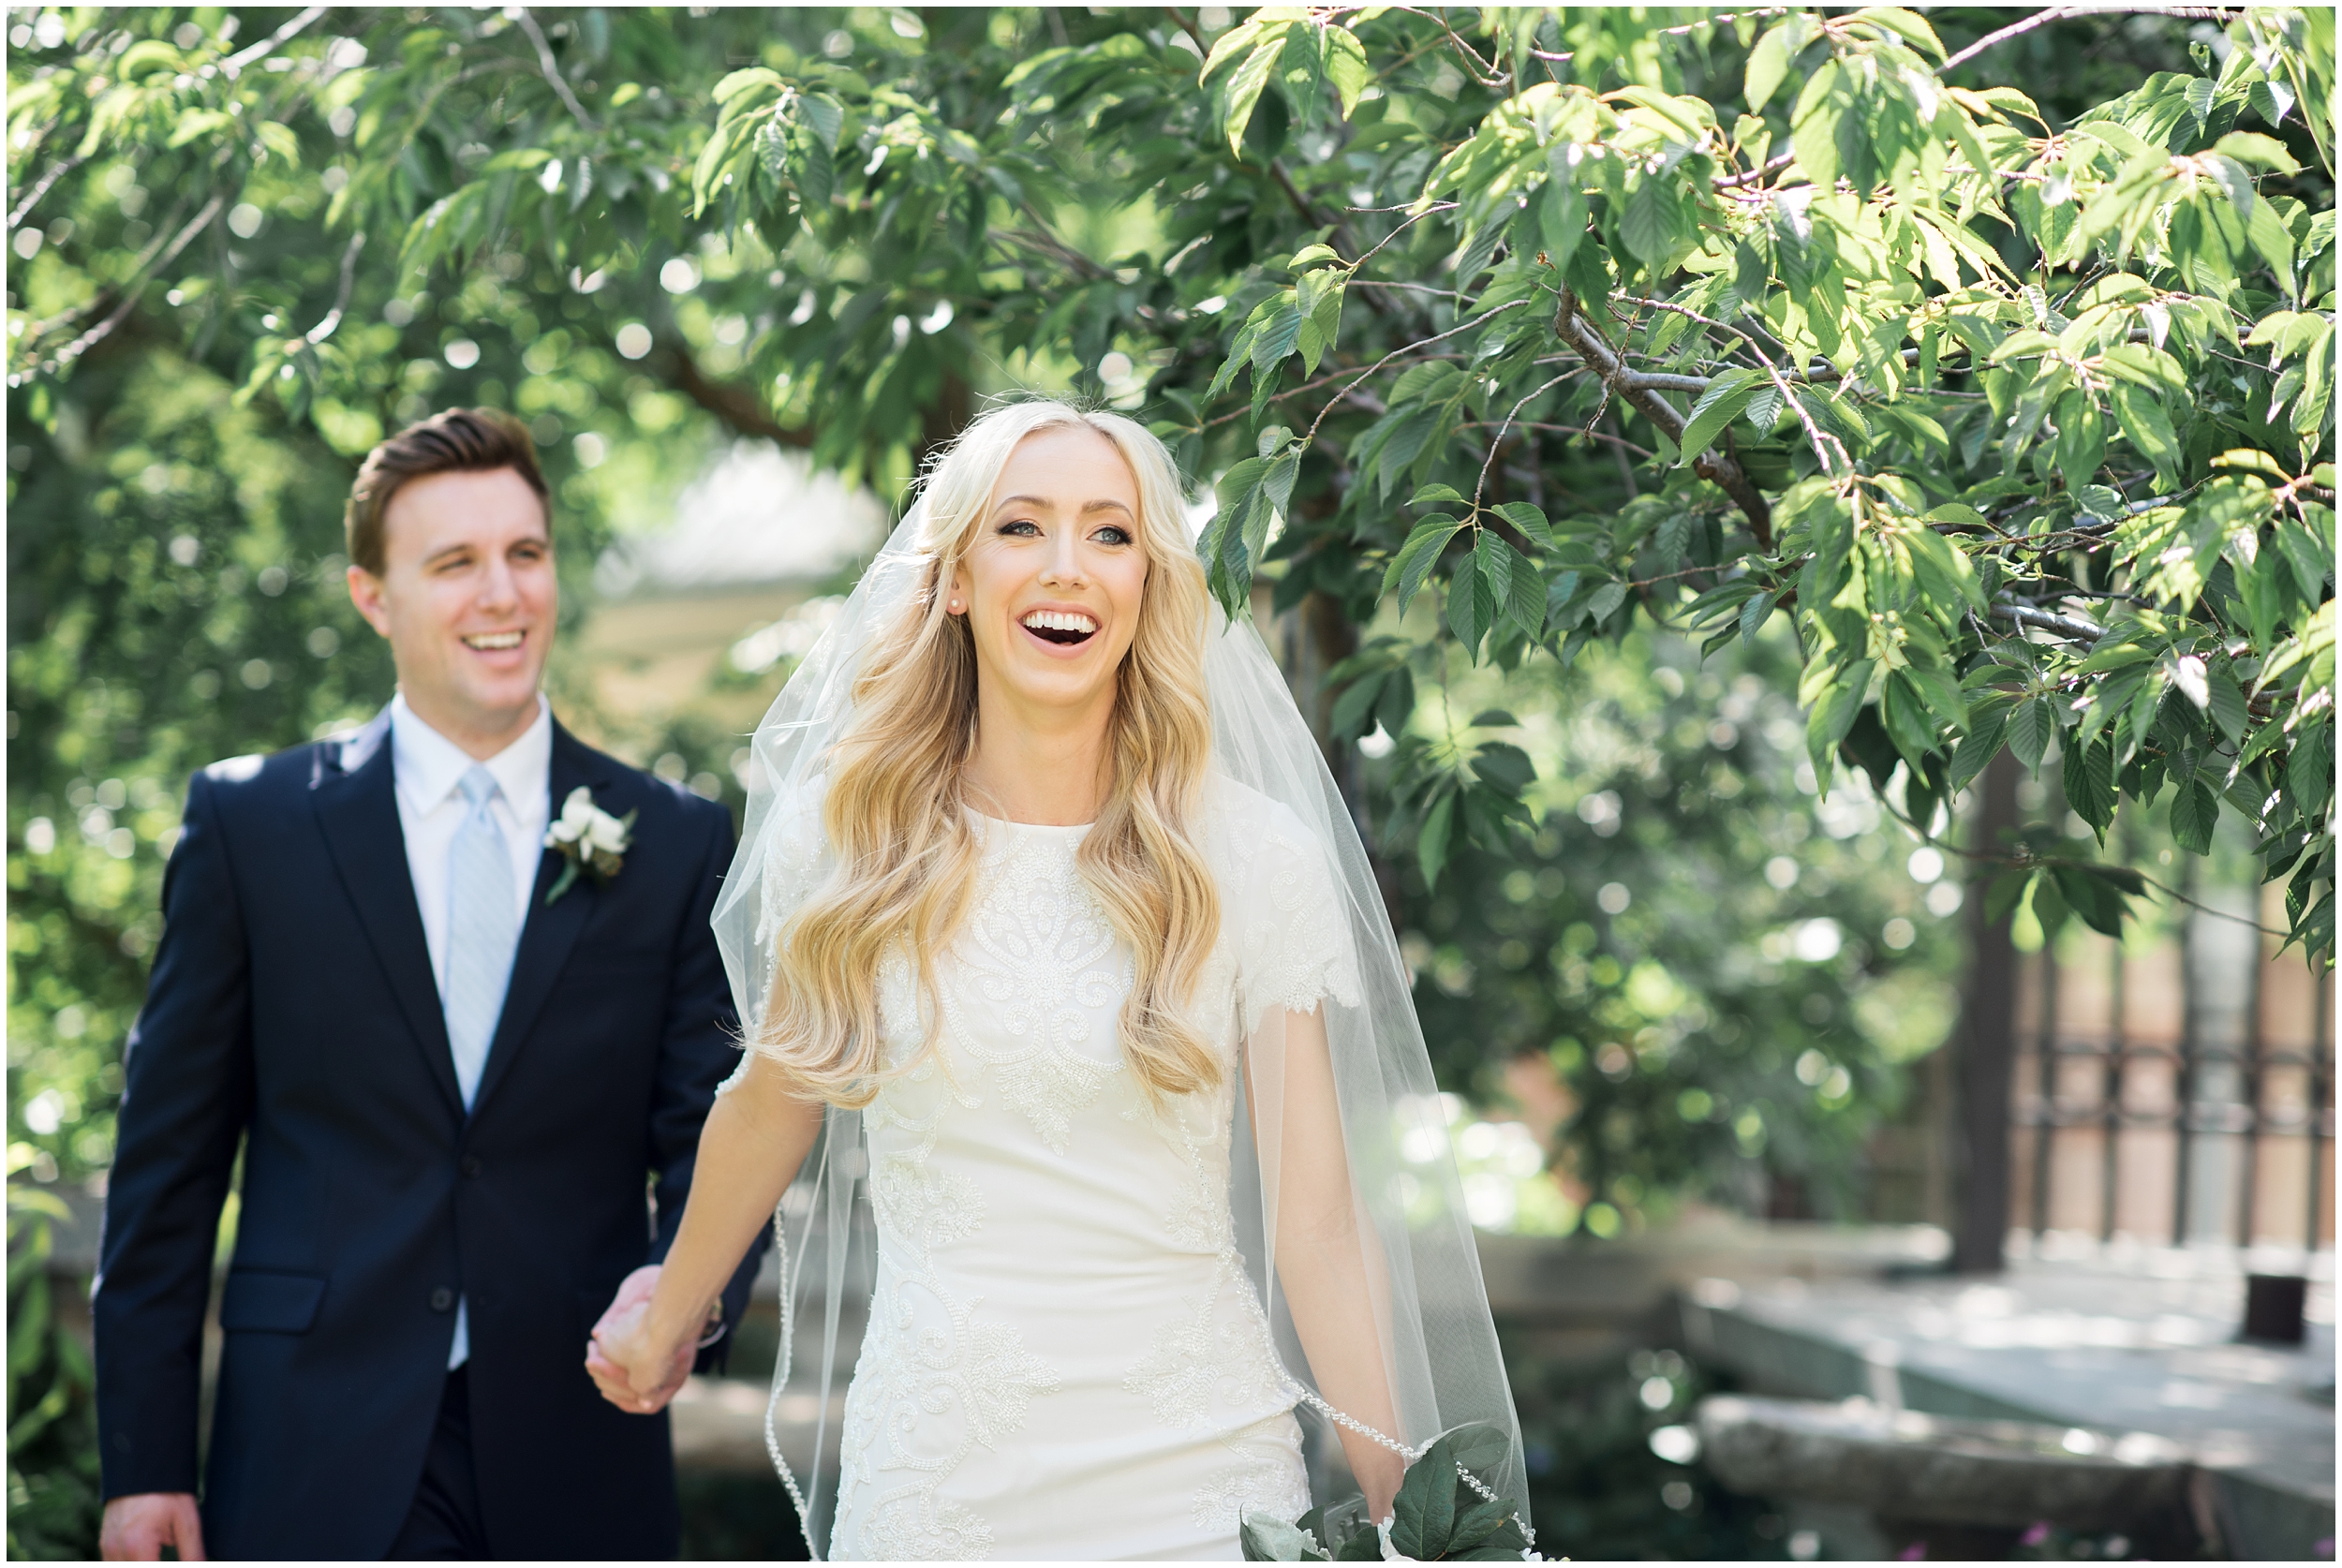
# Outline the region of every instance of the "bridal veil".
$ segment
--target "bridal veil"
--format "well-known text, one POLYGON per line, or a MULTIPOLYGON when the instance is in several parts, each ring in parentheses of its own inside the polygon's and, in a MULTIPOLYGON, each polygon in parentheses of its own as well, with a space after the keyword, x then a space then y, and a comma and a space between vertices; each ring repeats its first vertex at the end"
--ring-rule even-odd
MULTIPOLYGON (((1338 1422, 1414 1457, 1442 1434, 1468 1426, 1482 1429, 1478 1452, 1503 1457, 1476 1466, 1476 1481, 1529 1518, 1519 1434, 1438 1095, 1401 955, 1356 827, 1283 680, 1250 621, 1229 622, 1215 606, 1205 632, 1215 771, 1292 810, 1323 848, 1358 964, 1356 1000, 1327 995, 1322 1002, 1325 1044, 1275 1007, 1245 1037, 1230 1184, 1236 1232, 1304 1424, 1338 1422), (1302 1352, 1278 1267, 1284 1085, 1322 1079, 1329 1059, 1378 1343, 1354 1353, 1380 1357, 1400 1429, 1385 1433, 1326 1402, 1302 1352), (1298 1072, 1305 1052, 1317 1071, 1298 1072)), ((867 650, 933 583, 925 506, 914 506, 872 562, 837 617, 796 668, 753 737, 744 835, 713 920, 743 1025, 753 1036, 774 983, 773 936, 803 894, 796 879, 766 878, 789 813, 777 807, 817 788, 832 747, 852 719, 852 692, 867 650)), ((782 1351, 766 1415, 766 1442, 818 1558, 828 1542, 837 1476, 836 1423, 828 1419, 849 1281, 868 1288, 874 1242, 860 1113, 831 1106, 823 1136, 775 1219, 781 1260, 782 1351), (773 1439, 773 1416, 794 1355, 814 1356, 807 1381, 820 1392, 813 1472, 794 1477, 773 1439)))

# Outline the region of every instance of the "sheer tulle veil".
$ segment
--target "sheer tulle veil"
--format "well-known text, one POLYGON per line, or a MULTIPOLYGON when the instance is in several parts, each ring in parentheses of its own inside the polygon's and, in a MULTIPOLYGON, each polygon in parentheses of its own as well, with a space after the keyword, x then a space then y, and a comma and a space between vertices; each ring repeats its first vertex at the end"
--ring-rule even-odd
MULTIPOLYGON (((1399 1429, 1377 1436, 1415 1457, 1442 1434, 1468 1425, 1483 1430, 1478 1482, 1528 1516, 1519 1434, 1437 1091, 1402 961, 1356 827, 1283 680, 1250 620, 1231 623, 1214 607, 1204 629, 1215 772, 1291 809, 1321 846, 1346 914, 1360 984, 1355 1006, 1329 996, 1322 1004, 1356 1215, 1373 1263, 1370 1290, 1399 1429)), ((753 1034, 773 984, 775 935, 802 893, 766 878, 787 803, 818 787, 831 747, 853 721, 852 687, 879 629, 919 609, 935 566, 923 502, 894 530, 834 622, 793 673, 753 737, 744 834, 713 917, 740 1017, 753 1034)), ((827 1546, 837 1471, 832 1385, 851 1283, 867 1289, 874 1243, 860 1113, 832 1106, 822 1139, 775 1218, 780 1246, 783 1346, 766 1421, 767 1443, 817 1556, 827 1546), (812 1472, 793 1475, 773 1438, 773 1417, 793 1361, 820 1413, 812 1472)), ((1304 1421, 1364 1427, 1320 1398, 1288 1311, 1277 1267, 1279 1140, 1275 1098, 1287 1045, 1282 1009, 1247 1037, 1235 1118, 1232 1197, 1237 1235, 1304 1421)))

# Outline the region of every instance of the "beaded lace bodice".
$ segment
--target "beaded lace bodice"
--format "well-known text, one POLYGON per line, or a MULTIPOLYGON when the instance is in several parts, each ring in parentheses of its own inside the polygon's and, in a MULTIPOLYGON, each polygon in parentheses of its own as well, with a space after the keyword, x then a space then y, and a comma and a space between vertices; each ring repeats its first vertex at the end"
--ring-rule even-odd
MULTIPOLYGON (((888 1062, 916 1064, 887 1086, 863 1116, 879 1257, 872 1312, 847 1403, 833 1558, 1234 1557, 1240 1510, 1261 1506, 1291 1517, 1309 1507, 1289 1382, 1235 1241, 1229 1198, 1234 1072, 1219 1089, 1151 1106, 1119 1048, 1119 1013, 1133 980, 1133 959, 1082 879, 1075 859, 1086 830, 989 821, 972 912, 936 971, 929 1006, 901 962, 881 979, 888 1062)), ((1222 933, 1190 1013, 1234 1068, 1240 1031, 1279 1005, 1306 1013, 1325 995, 1354 1001, 1357 985, 1345 925, 1322 857, 1298 821, 1259 795, 1217 783, 1205 841, 1222 895, 1222 933)))

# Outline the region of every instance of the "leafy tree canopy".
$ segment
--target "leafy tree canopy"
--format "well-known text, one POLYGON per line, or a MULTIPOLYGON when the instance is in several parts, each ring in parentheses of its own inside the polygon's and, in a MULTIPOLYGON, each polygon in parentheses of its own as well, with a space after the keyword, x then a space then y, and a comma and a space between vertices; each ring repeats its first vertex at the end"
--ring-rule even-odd
MULTIPOLYGON (((45 11, 11 65, 12 402, 29 422, 54 426, 89 356, 121 333, 201 358, 232 340, 240 387, 355 451, 456 369, 490 362, 525 413, 678 396, 869 477, 899 481, 986 388, 1062 378, 1148 412, 1222 502, 1204 545, 1222 598, 1308 603, 1333 676, 1318 717, 1332 747, 1376 728, 1400 738, 1404 840, 1433 878, 1460 842, 1504 843, 1523 821, 1524 757, 1503 741, 1434 748, 1407 727, 1420 690, 1461 661, 1562 659, 1643 619, 1747 638, 1778 614, 1796 628, 1809 750, 1890 777, 1920 831, 2005 747, 2036 770, 2053 753, 2071 808, 2102 834, 2121 798, 2162 806, 2180 844, 2201 852, 2223 808, 2246 821, 2311 952, 2332 948, 2333 445, 2332 14, 2258 7, 2189 44, 2189 63, 2084 95, 2001 85, 2040 16, 1953 49, 1915 11, 1473 10, 1324 7, 1223 13, 579 11, 45 11), (1437 622, 1377 620, 1429 594, 1437 622), (271 244, 295 226, 333 244, 271 244)), ((1995 896, 2117 929, 2137 874, 2012 845, 1995 896)))

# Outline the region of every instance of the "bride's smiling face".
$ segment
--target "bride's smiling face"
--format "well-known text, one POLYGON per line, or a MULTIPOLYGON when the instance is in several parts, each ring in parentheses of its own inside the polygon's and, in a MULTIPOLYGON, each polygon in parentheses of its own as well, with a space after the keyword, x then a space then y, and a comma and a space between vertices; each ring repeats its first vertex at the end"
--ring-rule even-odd
POLYGON ((1112 441, 1088 427, 1058 427, 1030 435, 1016 446, 996 481, 975 537, 946 586, 947 610, 968 617, 981 676, 990 676, 1012 700, 1045 708, 1078 708, 1112 700, 1118 671, 1137 630, 1148 566, 1138 528, 1138 485, 1112 441))

